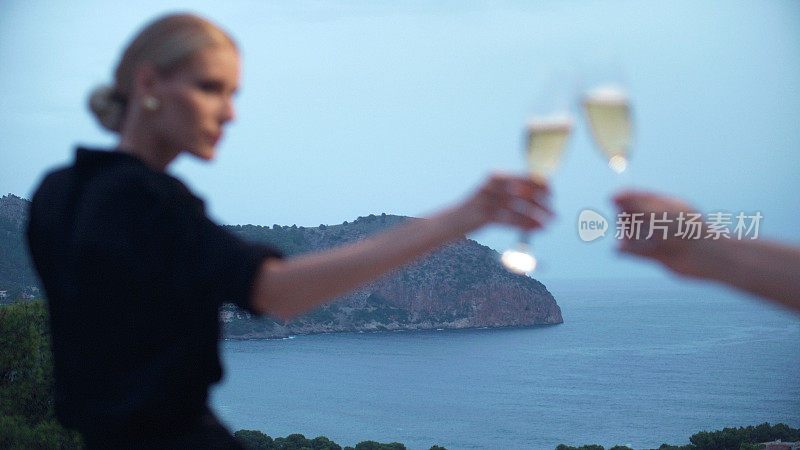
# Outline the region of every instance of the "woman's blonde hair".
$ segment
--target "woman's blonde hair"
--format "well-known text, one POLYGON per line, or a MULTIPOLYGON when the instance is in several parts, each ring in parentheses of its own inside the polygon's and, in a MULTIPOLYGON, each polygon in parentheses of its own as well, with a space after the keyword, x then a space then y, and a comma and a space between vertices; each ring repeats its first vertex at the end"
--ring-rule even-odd
POLYGON ((171 14, 155 20, 141 30, 125 50, 116 68, 113 84, 99 86, 92 91, 89 98, 89 107, 103 127, 112 131, 119 132, 132 94, 135 69, 142 63, 151 63, 161 74, 168 74, 187 61, 198 52, 206 48, 222 45, 229 45, 236 49, 235 41, 224 31, 216 25, 205 19, 192 14, 171 14))

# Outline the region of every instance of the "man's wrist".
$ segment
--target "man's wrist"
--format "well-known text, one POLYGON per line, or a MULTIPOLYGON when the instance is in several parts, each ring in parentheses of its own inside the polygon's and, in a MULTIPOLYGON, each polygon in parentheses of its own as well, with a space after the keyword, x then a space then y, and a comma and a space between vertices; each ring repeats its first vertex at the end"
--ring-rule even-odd
POLYGON ((692 268, 690 275, 700 278, 723 281, 733 273, 733 269, 736 261, 731 259, 731 256, 736 254, 732 247, 736 244, 732 239, 723 237, 719 239, 711 239, 707 238, 691 241, 690 250, 687 255, 689 262, 688 266, 692 268))

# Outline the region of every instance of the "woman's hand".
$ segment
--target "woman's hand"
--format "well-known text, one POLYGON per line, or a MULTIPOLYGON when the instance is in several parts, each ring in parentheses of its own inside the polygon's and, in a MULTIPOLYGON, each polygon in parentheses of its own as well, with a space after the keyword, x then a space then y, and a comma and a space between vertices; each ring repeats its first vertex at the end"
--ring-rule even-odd
POLYGON ((550 192, 548 186, 542 181, 534 180, 527 176, 519 176, 496 173, 489 176, 480 188, 465 201, 456 207, 454 213, 462 215, 467 232, 491 223, 508 225, 520 228, 524 230, 531 230, 541 228, 554 216, 549 207, 550 192))

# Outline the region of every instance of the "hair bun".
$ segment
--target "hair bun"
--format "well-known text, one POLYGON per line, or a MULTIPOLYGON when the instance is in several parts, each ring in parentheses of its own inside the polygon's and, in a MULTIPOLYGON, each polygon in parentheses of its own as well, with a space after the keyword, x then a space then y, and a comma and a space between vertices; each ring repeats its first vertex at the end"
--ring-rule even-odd
POLYGON ((92 91, 89 98, 89 108, 103 127, 111 131, 120 132, 123 117, 125 110, 125 102, 113 85, 101 85, 92 91))

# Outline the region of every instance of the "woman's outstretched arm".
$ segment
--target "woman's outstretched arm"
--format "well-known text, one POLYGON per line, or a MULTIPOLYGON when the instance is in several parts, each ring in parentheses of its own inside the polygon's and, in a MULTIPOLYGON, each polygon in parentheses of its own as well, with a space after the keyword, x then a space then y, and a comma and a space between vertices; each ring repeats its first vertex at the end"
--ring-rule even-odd
POLYGON ((493 174, 479 190, 465 201, 425 219, 414 220, 356 243, 325 251, 281 260, 270 259, 264 262, 256 278, 251 300, 254 310, 288 320, 315 307, 327 300, 364 284, 441 246, 489 223, 501 223, 529 230, 540 228, 552 215, 547 206, 547 187, 528 178, 493 174))

